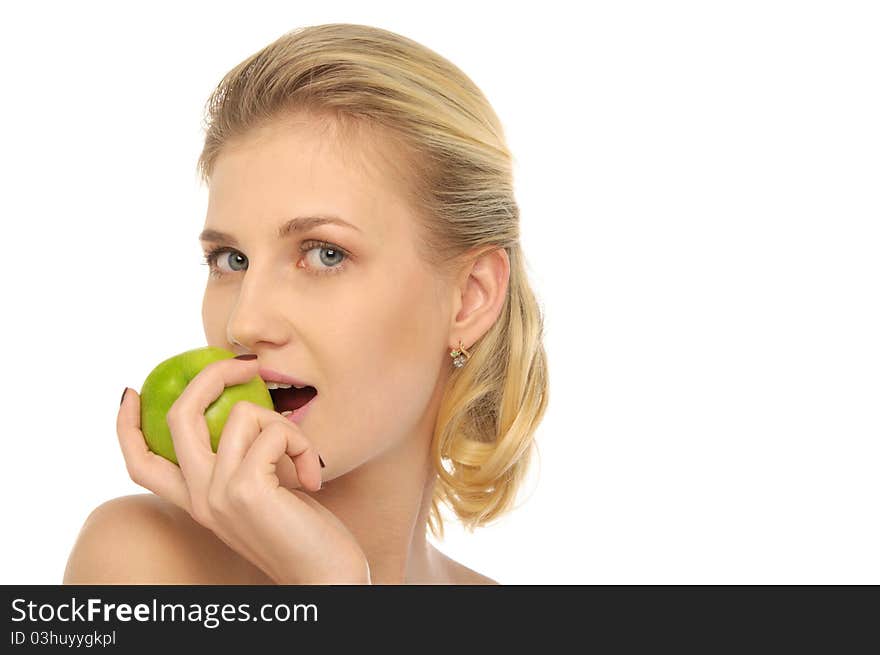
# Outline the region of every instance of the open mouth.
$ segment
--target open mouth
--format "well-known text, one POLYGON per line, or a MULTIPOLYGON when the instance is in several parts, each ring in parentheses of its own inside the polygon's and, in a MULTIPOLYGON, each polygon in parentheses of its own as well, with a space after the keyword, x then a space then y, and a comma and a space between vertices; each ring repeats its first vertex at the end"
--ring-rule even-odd
POLYGON ((292 386, 288 388, 269 389, 275 409, 278 413, 282 413, 286 411, 293 411, 302 407, 312 400, 317 394, 317 389, 311 386, 307 386, 301 389, 292 386))

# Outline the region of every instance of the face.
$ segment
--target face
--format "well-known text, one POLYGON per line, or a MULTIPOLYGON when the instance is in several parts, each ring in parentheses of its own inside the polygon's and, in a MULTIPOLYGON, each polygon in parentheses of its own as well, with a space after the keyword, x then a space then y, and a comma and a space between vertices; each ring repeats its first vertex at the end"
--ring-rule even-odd
POLYGON ((400 185, 372 149, 382 147, 382 140, 366 134, 340 140, 334 129, 324 129, 312 119, 298 118, 269 126, 226 148, 218 157, 211 177, 205 229, 226 233, 232 237, 201 242, 206 252, 219 247, 228 248, 215 257, 205 288, 202 312, 207 344, 241 352, 232 339, 259 356, 259 365, 303 380, 319 391, 300 427, 332 468, 334 478, 410 438, 431 438, 420 429, 446 377, 451 298, 440 279, 417 255, 415 220, 402 195, 400 185), (279 239, 279 227, 294 217, 331 215, 352 225, 313 225, 279 239))

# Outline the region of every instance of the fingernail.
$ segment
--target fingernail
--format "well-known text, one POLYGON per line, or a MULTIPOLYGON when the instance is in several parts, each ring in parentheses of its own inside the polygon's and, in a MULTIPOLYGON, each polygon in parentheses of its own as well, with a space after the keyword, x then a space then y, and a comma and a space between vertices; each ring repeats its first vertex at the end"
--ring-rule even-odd
POLYGON ((243 354, 245 355, 240 355, 235 357, 235 359, 242 360, 252 360, 257 358, 257 354, 243 354))
POLYGON ((128 389, 128 387, 125 387, 125 389, 123 392, 120 402, 120 407, 123 401, 124 401, 125 395, 128 389))
POLYGON ((325 468, 325 464, 322 459, 319 453, 319 461, 322 468, 325 468))

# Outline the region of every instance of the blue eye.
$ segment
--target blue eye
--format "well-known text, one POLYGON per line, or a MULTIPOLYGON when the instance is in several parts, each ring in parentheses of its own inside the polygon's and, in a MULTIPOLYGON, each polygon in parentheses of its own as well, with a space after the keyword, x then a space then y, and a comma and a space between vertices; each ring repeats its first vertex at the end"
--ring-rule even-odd
MULTIPOLYGON (((309 248, 303 251, 308 255, 309 252, 316 251, 319 253, 318 261, 323 265, 330 267, 334 272, 339 269, 344 257, 343 251, 336 247, 328 244, 325 246, 318 246, 309 248)), ((322 270, 322 273, 328 271, 322 270)))
MULTIPOLYGON (((350 258, 350 254, 345 250, 333 244, 321 241, 305 241, 300 247, 300 251, 306 255, 312 251, 319 251, 319 264, 314 271, 308 267, 304 267, 310 274, 321 275, 334 274, 342 271, 346 266, 345 262, 350 258)), ((229 274, 246 270, 247 257, 238 250, 224 246, 212 249, 204 253, 204 264, 209 266, 210 277, 219 278, 229 274), (220 257, 226 252, 234 256, 222 259, 231 267, 230 271, 221 270, 217 264, 220 257)), ((304 260, 309 258, 304 256, 304 260)))
MULTIPOLYGON (((209 273, 211 277, 221 277, 226 275, 226 271, 221 271, 217 265, 217 261, 220 256, 225 253, 236 253, 236 259, 247 259, 240 253, 233 249, 225 247, 218 247, 206 252, 204 258, 204 264, 209 265, 209 273)), ((229 257, 225 261, 229 262, 229 257)))

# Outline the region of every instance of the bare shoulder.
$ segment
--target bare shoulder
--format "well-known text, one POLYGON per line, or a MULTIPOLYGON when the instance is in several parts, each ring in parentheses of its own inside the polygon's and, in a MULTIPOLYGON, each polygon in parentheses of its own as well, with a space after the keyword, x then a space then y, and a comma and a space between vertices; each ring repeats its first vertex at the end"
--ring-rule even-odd
POLYGON ((62 584, 264 584, 255 580, 263 573, 240 557, 210 531, 193 520, 188 513, 158 496, 149 493, 118 497, 105 502, 94 509, 85 520, 68 559, 62 584))

